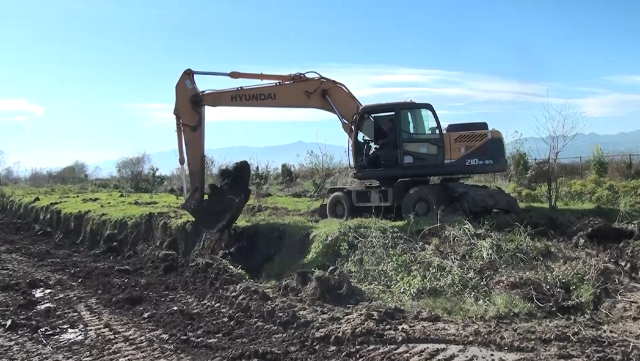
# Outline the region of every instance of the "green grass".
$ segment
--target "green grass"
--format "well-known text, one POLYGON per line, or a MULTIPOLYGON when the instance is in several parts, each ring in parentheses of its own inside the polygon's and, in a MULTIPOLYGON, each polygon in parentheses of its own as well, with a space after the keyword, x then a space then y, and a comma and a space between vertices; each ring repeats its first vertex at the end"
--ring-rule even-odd
MULTIPOLYGON (((569 226, 579 218, 597 217, 615 220, 620 212, 613 208, 594 207, 585 203, 561 204, 561 210, 548 210, 541 204, 528 205, 518 218, 493 218, 476 224, 456 217, 432 218, 415 222, 393 222, 376 219, 355 219, 344 222, 335 220, 316 220, 311 214, 322 201, 281 195, 274 195, 259 199, 251 198, 237 224, 260 239, 258 252, 274 252, 274 259, 265 265, 262 271, 262 280, 266 282, 282 279, 298 269, 325 269, 337 265, 347 270, 353 283, 361 287, 374 299, 407 307, 425 307, 440 314, 457 318, 496 317, 514 314, 524 315, 553 314, 567 308, 583 312, 592 308, 601 293, 604 276, 602 265, 609 261, 597 252, 586 252, 571 245, 535 235, 529 228, 547 227, 555 222, 569 226)), ((133 194, 121 198, 119 192, 94 192, 66 187, 41 188, 12 187, 3 189, 6 195, 27 204, 37 197, 36 205, 51 206, 67 213, 86 212, 114 219, 132 220, 150 213, 161 213, 175 219, 177 225, 192 219, 187 213, 177 208, 183 200, 167 194, 133 194)))
MULTIPOLYGON (((186 211, 179 209, 183 197, 177 198, 173 195, 164 193, 153 194, 132 193, 125 197, 120 197, 120 191, 98 191, 84 190, 80 188, 59 186, 45 188, 17 187, 4 187, 4 192, 17 201, 31 203, 37 196, 39 201, 32 203, 37 206, 50 206, 65 213, 87 212, 116 220, 132 220, 150 213, 167 215, 179 222, 186 222, 194 219, 186 211)), ((279 195, 259 199, 251 198, 247 205, 262 205, 265 209, 258 213, 244 212, 239 219, 239 224, 251 224, 269 221, 277 219, 289 224, 309 223, 309 213, 314 211, 321 202, 305 198, 296 198, 279 195)))
POLYGON ((259 201, 253 198, 247 204, 260 204, 269 207, 276 207, 285 209, 290 212, 299 213, 309 212, 317 208, 321 202, 319 201, 307 198, 298 198, 282 195, 276 195, 268 197, 262 198, 259 201))
POLYGON ((177 220, 186 221, 190 219, 190 214, 177 208, 181 202, 169 194, 156 194, 152 197, 148 194, 131 194, 127 197, 120 197, 120 192, 100 192, 84 191, 76 188, 68 187, 35 188, 21 187, 12 187, 4 190, 7 195, 20 202, 31 203, 34 199, 39 198, 33 205, 40 206, 48 206, 66 213, 89 212, 93 215, 106 217, 116 220, 133 220, 150 213, 170 215, 177 220))

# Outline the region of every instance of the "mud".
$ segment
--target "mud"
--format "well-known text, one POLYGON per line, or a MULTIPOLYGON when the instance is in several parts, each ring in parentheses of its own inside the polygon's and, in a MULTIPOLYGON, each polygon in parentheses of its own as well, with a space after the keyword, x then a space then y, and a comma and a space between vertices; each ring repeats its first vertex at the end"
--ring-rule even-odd
MULTIPOLYGON (((277 223, 255 225, 244 227, 234 226, 215 232, 193 223, 177 225, 173 223, 173 215, 151 214, 137 220, 112 220, 98 215, 79 212, 75 214, 65 214, 49 205, 36 205, 31 202, 23 203, 8 199, 0 200, 0 213, 13 221, 6 220, 4 225, 17 233, 32 230, 38 234, 52 237, 58 240, 64 238, 83 247, 89 254, 98 254, 118 258, 123 257, 128 258, 156 250, 163 250, 173 253, 179 258, 210 254, 219 255, 234 265, 241 267, 253 278, 259 278, 265 265, 273 260, 286 246, 287 240, 295 241, 296 246, 308 246, 310 229, 292 229, 277 223)), ((227 183, 238 181, 240 171, 234 171, 223 177, 219 194, 244 194, 244 186, 234 188, 227 183)), ((227 221, 234 222, 237 217, 234 215, 227 221)))
POLYGON ((143 360, 151 359, 190 360, 398 360, 438 359, 449 360, 546 360, 569 359, 594 360, 636 360, 640 358, 637 299, 632 293, 620 294, 625 301, 605 305, 610 317, 597 314, 581 317, 563 317, 529 321, 506 319, 483 322, 453 322, 425 310, 411 311, 371 303, 340 269, 334 268, 322 273, 301 272, 273 287, 252 282, 219 257, 198 258, 184 257, 174 250, 150 247, 146 251, 122 252, 132 247, 117 236, 91 249, 77 238, 41 227, 33 227, 31 221, 1 218, 0 225, 0 353, 3 359, 16 360, 60 359, 143 360))
POLYGON ((469 215, 477 215, 490 214, 495 210, 507 213, 519 213, 521 209, 516 199, 500 188, 495 188, 484 186, 454 182, 447 182, 448 187, 450 187, 453 194, 455 208, 464 214, 469 215))
POLYGON ((586 242, 604 246, 619 244, 625 241, 633 239, 639 236, 636 225, 619 226, 597 219, 592 218, 575 226, 572 233, 576 234, 573 239, 577 244, 582 245, 586 242))

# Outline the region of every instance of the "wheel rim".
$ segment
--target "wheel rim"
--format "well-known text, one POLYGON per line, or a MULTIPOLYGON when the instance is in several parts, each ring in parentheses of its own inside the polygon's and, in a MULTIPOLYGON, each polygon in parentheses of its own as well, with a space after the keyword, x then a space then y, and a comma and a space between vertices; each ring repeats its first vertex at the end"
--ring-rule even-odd
POLYGON ((414 211, 417 216, 423 216, 429 213, 429 205, 427 201, 423 199, 419 199, 416 203, 414 207, 414 211))
POLYGON ((344 216, 345 210, 345 208, 343 204, 337 204, 335 207, 335 211, 338 216, 344 216))

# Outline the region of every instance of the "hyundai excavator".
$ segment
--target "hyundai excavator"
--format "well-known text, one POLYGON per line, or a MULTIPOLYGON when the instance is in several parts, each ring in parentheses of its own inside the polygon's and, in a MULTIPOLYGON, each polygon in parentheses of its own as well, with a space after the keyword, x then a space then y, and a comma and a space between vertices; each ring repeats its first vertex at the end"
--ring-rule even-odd
POLYGON ((230 228, 237 220, 250 197, 249 182, 251 171, 248 162, 242 160, 220 174, 220 185, 209 184, 208 196, 205 201, 205 107, 313 108, 333 113, 349 140, 349 164, 353 171, 352 177, 365 185, 336 186, 327 189, 327 202, 321 205, 321 214, 327 218, 347 219, 372 209, 388 210, 405 218, 426 216, 435 210, 451 207, 468 215, 495 211, 518 212, 520 208, 516 200, 502 190, 460 182, 471 175, 504 172, 507 168, 504 139, 500 131, 491 129, 483 122, 452 124, 443 129, 434 107, 428 103, 405 101, 363 105, 344 84, 314 72, 283 75, 255 73, 195 71, 187 68, 180 77, 175 88, 176 95, 174 113, 176 120, 179 156, 185 200, 181 207, 189 212, 203 228, 218 231, 230 228), (215 76, 270 82, 241 87, 201 91, 194 80, 196 76, 215 76), (189 180, 189 194, 185 182, 185 147, 189 180))

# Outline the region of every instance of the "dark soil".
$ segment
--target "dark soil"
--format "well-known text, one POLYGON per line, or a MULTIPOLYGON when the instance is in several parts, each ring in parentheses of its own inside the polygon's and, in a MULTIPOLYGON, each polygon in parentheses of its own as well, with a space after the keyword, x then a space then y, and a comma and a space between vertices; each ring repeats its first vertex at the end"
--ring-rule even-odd
MULTIPOLYGON (((57 359, 144 360, 160 359, 185 360, 405 360, 413 359, 540 360, 574 359, 587 360, 639 360, 640 342, 638 335, 638 313, 625 313, 623 317, 615 317, 618 304, 609 305, 610 318, 595 316, 576 318, 571 317, 520 323, 508 319, 481 323, 448 321, 426 311, 413 312, 368 303, 359 289, 337 268, 318 274, 303 272, 273 288, 247 281, 219 258, 185 260, 168 251, 119 258, 108 252, 88 252, 73 242, 30 231, 22 231, 31 225, 4 219, 0 224, 0 358, 11 360, 57 359)), ((631 295, 624 294, 629 303, 634 302, 631 295)))

